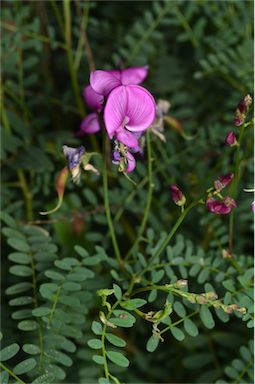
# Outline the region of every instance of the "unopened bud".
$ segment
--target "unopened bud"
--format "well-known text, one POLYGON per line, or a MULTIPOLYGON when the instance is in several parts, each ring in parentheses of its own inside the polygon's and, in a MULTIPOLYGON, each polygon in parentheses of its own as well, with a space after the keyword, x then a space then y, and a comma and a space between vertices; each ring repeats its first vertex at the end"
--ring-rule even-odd
POLYGON ((186 199, 184 195, 180 189, 179 189, 177 185, 170 185, 169 189, 170 187, 171 195, 172 199, 176 205, 180 206, 184 206, 186 202, 186 199))
POLYGON ((182 288, 187 286, 188 282, 187 280, 181 279, 175 282, 177 283, 174 284, 176 288, 182 288))
POLYGON ((233 131, 229 131, 231 132, 228 132, 226 137, 225 140, 225 144, 228 145, 232 147, 232 146, 236 146, 237 144, 237 142, 235 134, 233 131))
POLYGON ((214 181, 214 185, 215 189, 219 192, 231 183, 234 177, 234 175, 233 173, 229 173, 229 174, 219 177, 218 179, 214 181))

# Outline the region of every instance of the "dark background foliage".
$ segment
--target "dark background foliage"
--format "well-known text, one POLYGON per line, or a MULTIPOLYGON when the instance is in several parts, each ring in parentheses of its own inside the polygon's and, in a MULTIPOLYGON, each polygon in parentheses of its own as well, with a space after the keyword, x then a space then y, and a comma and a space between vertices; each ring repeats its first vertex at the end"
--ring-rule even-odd
MULTIPOLYGON (((145 85, 157 99, 165 99, 171 102, 170 116, 179 121, 181 129, 177 130, 170 126, 165 127, 166 145, 156 138, 152 139, 154 193, 145 238, 139 249, 147 257, 151 256, 147 244, 156 244, 163 232, 168 232, 178 217, 180 210, 171 202, 168 186, 173 183, 180 185, 189 202, 201 196, 217 177, 234 170, 235 151, 223 143, 228 130, 239 130, 233 126, 234 110, 239 101, 253 90, 253 32, 252 27, 253 1, 72 1, 67 13, 69 1, 1 1, 2 49, 2 96, 1 100, 2 138, 2 203, 4 227, 12 228, 16 234, 5 229, 2 253, 2 319, 3 347, 15 342, 21 345, 38 343, 38 329, 42 331, 46 347, 55 333, 67 337, 67 352, 71 357, 62 368, 48 368, 52 375, 37 382, 93 382, 103 376, 101 366, 94 363, 87 342, 92 336, 91 323, 99 317, 100 303, 95 293, 97 289, 110 288, 114 282, 127 289, 117 265, 104 259, 102 248, 110 259, 114 257, 105 216, 101 177, 83 173, 80 187, 68 182, 61 210, 48 217, 39 216, 39 211, 50 209, 56 202, 55 182, 57 174, 65 165, 61 145, 78 146, 82 144, 89 150, 102 150, 102 131, 93 137, 74 137, 82 119, 87 112, 81 96, 83 87, 88 83, 92 62, 88 50, 89 45, 97 69, 142 65, 148 64, 150 69, 145 85), (47 294, 41 286, 51 281, 47 271, 62 267, 52 263, 66 257, 79 258, 73 248, 75 244, 80 246, 103 260, 91 270, 76 296, 83 302, 78 312, 85 317, 70 320, 74 330, 59 329, 57 322, 50 330, 39 314, 34 315, 35 328, 18 324, 14 311, 26 308, 26 302, 17 308, 8 302, 19 295, 16 289, 12 298, 4 291, 14 284, 31 280, 38 307, 48 307, 47 294), (8 256, 14 249, 26 254, 26 246, 11 242, 12 237, 26 241, 35 257, 31 271, 11 270, 16 258, 8 256)), ((193 319, 200 332, 197 337, 177 337, 168 332, 154 353, 146 352, 146 343, 151 335, 151 325, 138 318, 135 326, 120 333, 128 343, 125 352, 131 362, 130 368, 124 371, 113 366, 114 375, 124 382, 198 383, 225 382, 238 383, 251 382, 252 313, 243 320, 238 315, 223 320, 214 315, 215 327, 207 329, 198 316, 193 319)), ((228 217, 213 216, 202 205, 190 213, 172 244, 174 255, 178 260, 172 264, 172 280, 188 278, 190 292, 203 293, 207 282, 222 299, 231 293, 231 301, 247 307, 251 306, 251 276, 253 243, 251 235, 252 231, 251 194, 243 192, 243 188, 252 188, 252 162, 253 140, 251 126, 245 130, 241 152, 242 158, 234 225, 234 254, 240 268, 222 257, 222 250, 228 247, 228 217), (195 256, 190 261, 187 249, 195 256), (230 279, 234 287, 224 283, 230 279)), ((122 253, 126 253, 134 241, 144 212, 146 197, 147 162, 144 156, 131 178, 144 188, 136 188, 112 166, 109 176, 111 210, 122 253)), ((43 373, 36 356, 35 364, 21 376, 26 383, 43 373)), ((155 311, 162 308, 165 298, 160 293, 150 300, 155 311)), ((8 365, 13 367, 27 358, 24 348, 8 365)), ((173 313, 173 322, 186 316, 178 310, 173 313)), ((165 271, 159 280, 165 284, 170 278, 165 271)), ((50 365, 53 358, 48 351, 45 358, 50 365)), ((61 355, 54 359, 61 364, 65 358, 61 355)), ((59 305, 63 312, 68 311, 62 301, 59 305)), ((134 257, 131 264, 135 271, 137 261, 134 257)))

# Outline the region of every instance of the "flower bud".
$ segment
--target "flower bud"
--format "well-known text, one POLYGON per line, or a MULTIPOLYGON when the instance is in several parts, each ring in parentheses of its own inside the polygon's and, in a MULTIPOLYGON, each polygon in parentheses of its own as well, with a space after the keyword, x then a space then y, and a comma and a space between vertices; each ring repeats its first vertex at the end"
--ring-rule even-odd
POLYGON ((237 126, 239 126, 243 124, 244 122, 250 106, 251 105, 253 100, 252 99, 250 95, 249 94, 244 97, 244 98, 237 106, 235 112, 234 124, 237 126))
POLYGON ((225 144, 230 146, 233 147, 231 146, 236 146, 237 144, 237 142, 235 134, 233 131, 231 131, 227 133, 225 140, 225 144))
POLYGON ((214 185, 215 189, 219 192, 231 183, 234 177, 234 175, 233 173, 229 173, 229 174, 219 177, 218 179, 214 181, 214 185))
POLYGON ((186 199, 184 195, 180 189, 179 189, 177 185, 170 185, 169 189, 170 187, 171 195, 172 199, 176 205, 180 206, 184 206, 186 202, 186 199))

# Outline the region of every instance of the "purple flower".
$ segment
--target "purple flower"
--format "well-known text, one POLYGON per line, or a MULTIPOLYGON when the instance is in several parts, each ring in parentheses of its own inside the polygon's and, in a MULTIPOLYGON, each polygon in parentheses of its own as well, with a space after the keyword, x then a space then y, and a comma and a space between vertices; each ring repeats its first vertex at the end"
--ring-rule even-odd
POLYGON ((115 136, 118 141, 131 148, 139 147, 138 140, 134 133, 140 132, 146 130, 152 123, 155 117, 155 102, 151 94, 143 87, 136 85, 129 85, 125 86, 119 86, 113 90, 111 92, 108 97, 104 111, 104 119, 107 132, 111 140, 115 136))
POLYGON ((253 201, 251 205, 251 209, 254 213, 255 211, 255 201, 253 201))
POLYGON ((101 95, 108 96, 109 93, 115 88, 122 85, 135 85, 139 84, 144 81, 147 76, 148 72, 148 66, 142 67, 135 67, 129 68, 122 70, 98 70, 91 72, 90 77, 90 83, 95 92, 101 95))
POLYGON ((185 205, 186 199, 184 195, 180 189, 179 189, 177 185, 170 185, 169 190, 170 188, 171 194, 172 199, 176 205, 181 206, 185 205))
POLYGON ((128 148, 116 142, 115 144, 115 148, 113 152, 113 156, 112 163, 118 165, 119 165, 119 171, 122 172, 128 173, 132 172, 135 168, 136 166, 136 162, 134 157, 128 148))
POLYGON ((100 130, 99 115, 95 112, 88 114, 82 121, 80 126, 80 130, 76 133, 76 136, 81 136, 85 134, 92 134, 97 132, 100 130))
POLYGON ((207 199, 206 204, 207 207, 210 212, 215 214, 224 215, 229 214, 232 210, 234 208, 237 206, 235 200, 232 198, 228 196, 221 201, 215 199, 211 197, 207 199))
POLYGON ((80 170, 80 166, 82 159, 82 157, 85 153, 85 148, 82 146, 76 149, 76 148, 69 147, 65 145, 62 147, 63 151, 68 163, 68 167, 72 175, 72 176, 74 183, 79 184, 81 171, 80 170))
POLYGON ((231 146, 236 146, 237 144, 237 142, 235 134, 233 131, 231 131, 227 133, 225 140, 225 144, 231 146))
POLYGON ((229 174, 219 177, 218 179, 214 181, 214 185, 215 189, 219 192, 231 183, 234 177, 234 175, 233 173, 229 173, 229 174))
POLYGON ((102 110, 104 99, 103 95, 101 95, 95 92, 91 85, 89 85, 85 87, 83 91, 83 96, 84 100, 87 105, 92 111, 96 111, 99 112, 102 110))

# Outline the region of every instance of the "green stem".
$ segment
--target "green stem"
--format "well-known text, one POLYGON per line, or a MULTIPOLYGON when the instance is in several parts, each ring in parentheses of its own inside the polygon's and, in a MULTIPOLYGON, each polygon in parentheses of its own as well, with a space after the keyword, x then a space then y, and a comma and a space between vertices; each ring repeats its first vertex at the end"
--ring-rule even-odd
POLYGON ((103 164, 103 183, 104 203, 106 215, 107 220, 110 233, 116 258, 120 265, 122 265, 123 261, 122 261, 119 248, 116 237, 112 220, 111 216, 109 200, 108 187, 107 165, 106 156, 106 140, 108 139, 105 139, 104 151, 103 164))
POLYGON ((129 260, 128 259, 139 243, 142 236, 144 232, 148 218, 152 199, 153 186, 152 175, 152 154, 150 138, 150 134, 149 130, 147 130, 146 135, 147 146, 148 162, 148 185, 149 183, 148 189, 147 200, 142 221, 135 241, 130 249, 127 254, 125 260, 129 260))
POLYGON ((7 372, 18 382, 22 384, 27 384, 17 376, 7 367, 4 364, 0 363, 0 367, 6 371, 7 372))
POLYGON ((83 103, 81 97, 77 78, 72 54, 72 47, 71 26, 71 17, 70 0, 63 0, 64 20, 64 30, 65 40, 67 47, 67 51, 66 49, 69 71, 73 90, 75 94, 77 105, 82 116, 85 115, 85 112, 83 103))
POLYGON ((25 200, 27 216, 27 220, 30 221, 34 220, 33 219, 33 214, 32 199, 32 195, 30 191, 29 190, 26 180, 23 170, 18 169, 17 172, 19 180, 21 187, 25 200))
POLYGON ((197 310, 193 312, 187 316, 186 316, 183 318, 179 320, 174 323, 171 324, 165 328, 161 331, 160 330, 160 335, 164 333, 173 327, 183 322, 184 320, 194 316, 194 315, 198 314, 199 311, 197 310))
MULTIPOLYGON (((243 137, 244 131, 246 124, 243 124, 240 129, 240 133, 239 140, 237 148, 235 161, 234 172, 234 177, 235 175, 231 188, 232 196, 235 198, 237 194, 237 190, 240 177, 240 172, 241 154, 240 150, 243 137)), ((234 211, 232 210, 229 217, 229 252, 232 253, 233 251, 233 241, 234 221, 234 211)))
POLYGON ((156 252, 151 258, 148 263, 147 267, 140 273, 137 275, 140 277, 146 273, 150 268, 149 268, 153 261, 158 258, 165 249, 172 238, 175 234, 179 227, 182 223, 185 217, 193 207, 194 207, 200 203, 200 200, 198 200, 190 204, 184 211, 176 222, 172 229, 169 233, 168 235, 159 248, 156 252))

